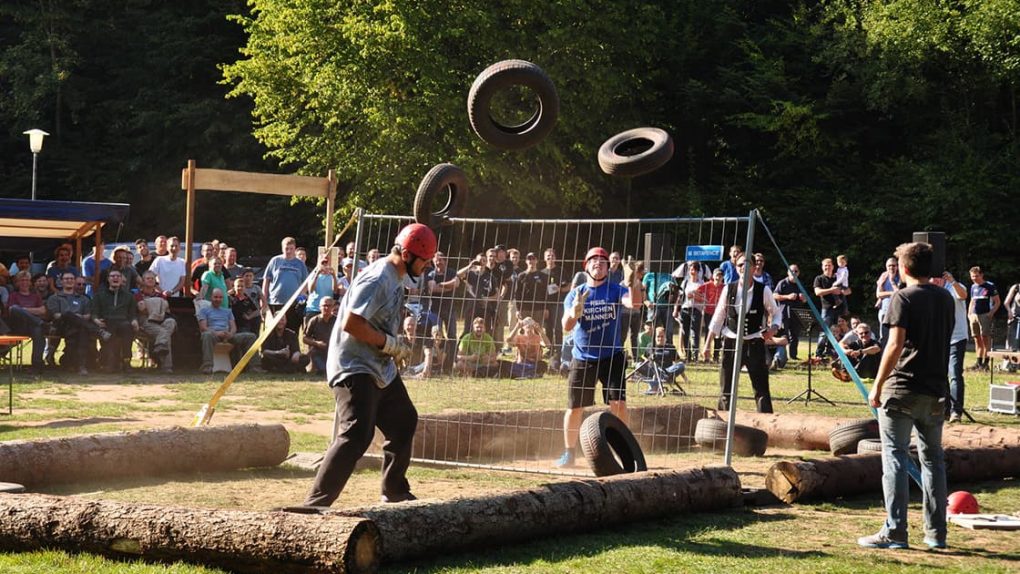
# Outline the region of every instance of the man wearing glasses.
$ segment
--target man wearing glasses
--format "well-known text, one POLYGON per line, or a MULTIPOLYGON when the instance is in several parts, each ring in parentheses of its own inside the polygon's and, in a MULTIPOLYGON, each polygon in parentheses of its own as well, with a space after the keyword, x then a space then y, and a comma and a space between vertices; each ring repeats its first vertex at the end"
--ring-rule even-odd
POLYGON ((782 324, 789 340, 788 354, 791 360, 798 360, 798 347, 801 324, 793 309, 803 307, 805 298, 797 283, 797 279, 799 275, 799 265, 791 264, 788 269, 788 275, 777 284, 774 295, 776 302, 782 306, 782 324))

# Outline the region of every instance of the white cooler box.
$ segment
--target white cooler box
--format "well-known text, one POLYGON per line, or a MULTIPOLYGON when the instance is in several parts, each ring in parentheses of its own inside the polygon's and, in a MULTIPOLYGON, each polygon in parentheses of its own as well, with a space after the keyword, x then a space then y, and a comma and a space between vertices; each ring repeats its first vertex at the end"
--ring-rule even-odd
POLYGON ((1020 395, 1020 382, 1011 382, 1006 384, 994 384, 990 385, 990 389, 988 409, 991 412, 1010 414, 1018 414, 1018 395, 1020 395))

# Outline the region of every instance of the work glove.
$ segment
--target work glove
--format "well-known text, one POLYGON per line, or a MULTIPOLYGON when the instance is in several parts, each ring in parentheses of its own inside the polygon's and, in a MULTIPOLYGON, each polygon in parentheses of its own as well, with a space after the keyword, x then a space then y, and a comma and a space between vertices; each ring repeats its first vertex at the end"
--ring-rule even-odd
POLYGON ((583 315, 584 304, 591 292, 589 289, 582 289, 577 296, 570 312, 571 316, 574 320, 580 320, 583 315))
POLYGON ((406 342, 391 335, 387 334, 385 344, 382 350, 383 353, 391 356, 398 362, 409 359, 411 355, 411 348, 406 342))

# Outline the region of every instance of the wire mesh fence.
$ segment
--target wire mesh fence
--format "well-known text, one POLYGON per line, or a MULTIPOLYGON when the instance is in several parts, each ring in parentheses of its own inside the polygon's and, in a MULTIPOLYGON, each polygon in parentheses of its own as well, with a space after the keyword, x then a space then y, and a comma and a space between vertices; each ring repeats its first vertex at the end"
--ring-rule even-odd
MULTIPOLYGON (((595 411, 612 402, 640 443, 650 467, 674 468, 723 462, 719 453, 694 443, 695 425, 719 396, 718 343, 704 338, 722 283, 712 275, 733 244, 745 249, 749 217, 593 220, 456 219, 438 231, 439 253, 424 278, 408 279, 404 333, 414 351, 401 374, 418 408, 420 424, 415 441, 415 459, 432 463, 551 473, 587 474, 582 464, 558 468, 553 462, 578 435, 563 432, 578 425, 566 407, 593 403, 595 411), (611 254, 605 282, 585 272, 585 253, 597 245, 611 254), (619 287, 597 289, 591 285, 620 285, 629 259, 642 275, 641 294, 619 287), (565 333, 562 318, 583 291, 590 292, 577 328, 565 333)), ((361 214, 351 256, 366 263, 388 253, 399 230, 412 219, 400 216, 361 214)))

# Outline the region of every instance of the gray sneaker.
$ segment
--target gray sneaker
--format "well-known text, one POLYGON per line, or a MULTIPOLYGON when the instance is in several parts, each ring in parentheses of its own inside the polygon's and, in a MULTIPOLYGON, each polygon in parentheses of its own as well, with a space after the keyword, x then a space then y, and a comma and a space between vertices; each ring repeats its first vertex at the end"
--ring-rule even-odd
POLYGON ((885 534, 879 533, 869 536, 858 538, 858 543, 861 547, 881 549, 906 549, 910 546, 907 541, 898 541, 890 538, 885 534))

